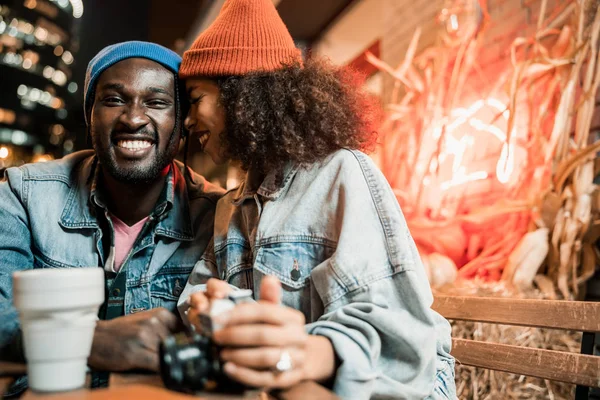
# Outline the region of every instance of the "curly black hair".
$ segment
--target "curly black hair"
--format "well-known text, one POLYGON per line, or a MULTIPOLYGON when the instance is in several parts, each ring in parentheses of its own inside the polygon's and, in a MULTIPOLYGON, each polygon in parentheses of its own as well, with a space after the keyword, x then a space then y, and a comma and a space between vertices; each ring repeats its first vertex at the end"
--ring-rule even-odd
POLYGON ((273 171, 280 172, 285 164, 290 161, 306 166, 322 159, 340 148, 346 148, 370 151, 375 146, 377 135, 375 128, 381 113, 376 102, 362 91, 359 85, 361 78, 355 73, 345 68, 335 67, 325 60, 308 60, 303 66, 298 64, 288 66, 273 72, 260 72, 239 76, 220 77, 215 80, 220 89, 220 101, 225 110, 225 131, 221 138, 225 156, 240 163, 244 170, 252 169, 263 174, 273 171))

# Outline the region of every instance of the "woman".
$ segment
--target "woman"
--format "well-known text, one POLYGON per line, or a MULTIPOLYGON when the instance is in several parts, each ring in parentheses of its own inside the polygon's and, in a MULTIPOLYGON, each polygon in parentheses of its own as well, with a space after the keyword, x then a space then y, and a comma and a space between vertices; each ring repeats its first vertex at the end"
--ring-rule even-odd
POLYGON ((394 194, 376 166, 360 151, 374 144, 369 108, 348 75, 320 61, 303 62, 271 0, 228 0, 212 25, 197 38, 191 49, 184 54, 180 75, 184 79, 191 104, 185 127, 199 139, 205 152, 217 163, 237 161, 247 173, 241 186, 225 195, 217 205, 214 244, 195 267, 180 301, 190 320, 194 324, 210 298, 221 297, 232 287, 260 290, 259 302, 240 305, 218 321, 224 328, 213 334, 214 340, 225 347, 222 353, 226 372, 235 379, 252 386, 287 387, 307 378, 329 384, 340 397, 355 399, 380 398, 455 398, 453 359, 450 355, 450 325, 430 308, 432 296, 424 270, 394 194))

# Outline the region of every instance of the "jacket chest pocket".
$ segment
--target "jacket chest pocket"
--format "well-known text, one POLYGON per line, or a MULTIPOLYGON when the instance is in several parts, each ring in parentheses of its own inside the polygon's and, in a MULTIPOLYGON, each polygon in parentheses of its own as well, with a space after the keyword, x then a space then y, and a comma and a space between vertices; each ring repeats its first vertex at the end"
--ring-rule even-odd
POLYGON ((150 288, 150 292, 152 308, 163 307, 173 312, 176 311, 177 302, 186 284, 188 277, 193 267, 192 265, 188 268, 182 268, 180 269, 162 272, 153 278, 150 288))
POLYGON ((34 268, 73 268, 94 267, 98 267, 98 259, 92 261, 94 255, 89 256, 89 261, 83 260, 73 260, 76 262, 67 262, 56 260, 45 255, 37 252, 34 256, 34 268))
POLYGON ((265 275, 273 275, 281 281, 283 290, 283 303, 287 306, 302 311, 309 321, 313 299, 311 291, 310 282, 311 273, 314 268, 332 256, 335 248, 319 243, 291 242, 278 242, 261 246, 257 253, 256 261, 254 265, 255 275, 253 281, 257 284, 265 275))
POLYGON ((94 235, 94 230, 71 231, 67 232, 55 228, 54 224, 42 224, 50 230, 39 232, 34 229, 32 233, 32 250, 34 257, 34 268, 60 268, 83 267, 97 267, 101 265, 94 235))
POLYGON ((216 261, 218 268, 219 278, 241 289, 254 289, 252 279, 252 253, 249 245, 244 242, 235 241, 220 246, 215 252, 216 261))

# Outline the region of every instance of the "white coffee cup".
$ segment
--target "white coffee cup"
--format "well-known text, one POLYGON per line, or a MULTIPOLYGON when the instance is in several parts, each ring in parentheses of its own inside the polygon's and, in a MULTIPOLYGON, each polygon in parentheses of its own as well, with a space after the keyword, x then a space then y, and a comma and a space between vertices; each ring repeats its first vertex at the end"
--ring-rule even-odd
POLYGON ((32 390, 44 392, 66 391, 83 387, 86 378, 87 360, 90 354, 99 306, 105 301, 104 272, 97 266, 87 268, 60 268, 38 269, 21 271, 13 273, 13 299, 20 318, 28 375, 29 386, 32 390))

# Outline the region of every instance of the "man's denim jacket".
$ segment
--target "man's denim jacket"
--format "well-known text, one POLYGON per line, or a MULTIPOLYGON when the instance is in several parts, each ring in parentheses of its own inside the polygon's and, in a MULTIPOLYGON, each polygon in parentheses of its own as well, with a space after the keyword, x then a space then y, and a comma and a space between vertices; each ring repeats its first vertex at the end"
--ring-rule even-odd
POLYGON ((421 399, 430 396, 436 384, 436 372, 444 370, 453 374, 454 359, 450 356, 451 334, 449 322, 430 309, 433 298, 423 266, 395 196, 381 172, 366 155, 357 151, 339 150, 320 163, 307 168, 287 167, 282 176, 268 175, 256 190, 246 183, 223 197, 217 205, 213 251, 210 247, 195 267, 180 301, 180 312, 184 309, 188 295, 201 288, 209 277, 218 277, 239 288, 253 289, 256 297, 262 277, 275 274, 283 284, 283 303, 305 313, 308 333, 326 336, 333 344, 339 363, 333 389, 341 397, 351 399, 388 398, 421 399))
MULTIPOLYGON (((57 161, 25 165, 19 168, 9 168, 5 175, 6 180, 0 184, 0 349, 9 343, 18 331, 19 325, 16 311, 12 303, 12 272, 33 268, 75 268, 104 266, 114 251, 103 251, 102 236, 110 233, 111 245, 114 236, 107 214, 95 185, 98 168, 93 152, 88 150, 75 153, 57 161)), ((159 307, 175 310, 177 300, 193 267, 204 251, 212 236, 215 206, 223 191, 192 172, 184 175, 182 163, 175 162, 167 176, 167 183, 148 221, 141 232, 125 264, 127 276, 124 313, 128 314, 159 307)))

